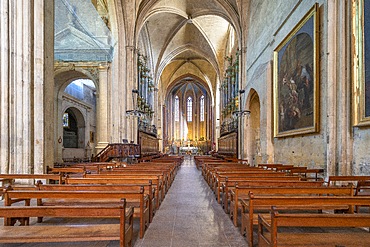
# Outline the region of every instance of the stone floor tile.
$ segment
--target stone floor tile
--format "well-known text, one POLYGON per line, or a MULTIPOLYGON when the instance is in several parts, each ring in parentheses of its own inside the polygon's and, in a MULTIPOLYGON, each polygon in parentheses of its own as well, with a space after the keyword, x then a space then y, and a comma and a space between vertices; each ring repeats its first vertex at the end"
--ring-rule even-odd
POLYGON ((163 244, 168 244, 170 239, 171 247, 192 247, 196 246, 203 247, 214 247, 247 246, 245 239, 241 235, 238 228, 234 227, 231 221, 222 208, 217 202, 214 194, 204 180, 200 172, 196 167, 192 158, 187 155, 182 166, 179 170, 172 185, 144 237, 143 241, 137 241, 134 247, 143 247, 158 246, 153 243, 158 241, 163 238, 167 240, 163 244), (162 231, 164 235, 160 238, 158 229, 163 228, 168 229, 163 219, 173 219, 173 231, 171 236, 167 231, 162 231))

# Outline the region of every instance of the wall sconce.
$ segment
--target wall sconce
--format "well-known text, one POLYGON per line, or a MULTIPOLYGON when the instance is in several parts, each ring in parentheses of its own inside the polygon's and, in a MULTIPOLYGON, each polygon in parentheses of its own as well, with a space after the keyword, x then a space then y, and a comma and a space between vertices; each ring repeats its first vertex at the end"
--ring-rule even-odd
POLYGON ((140 117, 144 116, 145 113, 139 109, 138 108, 138 99, 139 91, 137 89, 133 89, 132 92, 133 108, 135 109, 131 110, 127 110, 126 112, 126 116, 131 116, 140 117))

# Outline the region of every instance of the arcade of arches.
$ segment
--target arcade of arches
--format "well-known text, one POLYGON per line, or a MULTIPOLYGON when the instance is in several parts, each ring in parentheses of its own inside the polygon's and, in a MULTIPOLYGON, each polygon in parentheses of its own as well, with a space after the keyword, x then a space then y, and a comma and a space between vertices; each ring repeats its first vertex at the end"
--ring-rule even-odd
POLYGON ((109 144, 126 142, 140 144, 142 156, 158 152, 175 153, 208 154, 213 151, 223 155, 245 159, 251 164, 273 162, 323 168, 327 175, 370 175, 370 154, 368 150, 370 135, 370 114, 368 68, 368 40, 365 28, 369 20, 368 1, 360 0, 345 1, 323 0, 282 1, 260 0, 65 0, 40 0, 33 3, 26 1, 2 1, 0 5, 0 75, 1 79, 0 114, 0 150, 1 173, 43 173, 47 165, 73 158, 90 160, 109 144))

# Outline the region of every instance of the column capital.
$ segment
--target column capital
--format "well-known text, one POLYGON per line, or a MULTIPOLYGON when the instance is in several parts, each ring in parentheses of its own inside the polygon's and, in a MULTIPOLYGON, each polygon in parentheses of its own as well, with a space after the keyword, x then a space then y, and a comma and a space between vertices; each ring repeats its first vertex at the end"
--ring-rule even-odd
POLYGON ((101 62, 103 63, 99 63, 98 68, 100 70, 108 70, 109 69, 111 64, 108 62, 101 62))

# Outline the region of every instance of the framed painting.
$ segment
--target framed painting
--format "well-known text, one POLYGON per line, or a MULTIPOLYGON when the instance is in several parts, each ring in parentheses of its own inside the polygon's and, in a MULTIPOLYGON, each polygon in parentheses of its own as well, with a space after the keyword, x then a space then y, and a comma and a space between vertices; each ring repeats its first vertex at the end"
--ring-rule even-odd
POLYGON ((353 12, 352 24, 354 49, 353 64, 353 90, 354 124, 357 126, 370 126, 370 1, 358 0, 353 1, 353 12))
POLYGON ((318 57, 319 53, 318 26, 318 5, 317 2, 277 47, 274 51, 274 128, 274 137, 283 137, 317 132, 319 124, 319 116, 318 112, 319 98, 318 99, 319 91, 318 83, 319 62, 318 57))

